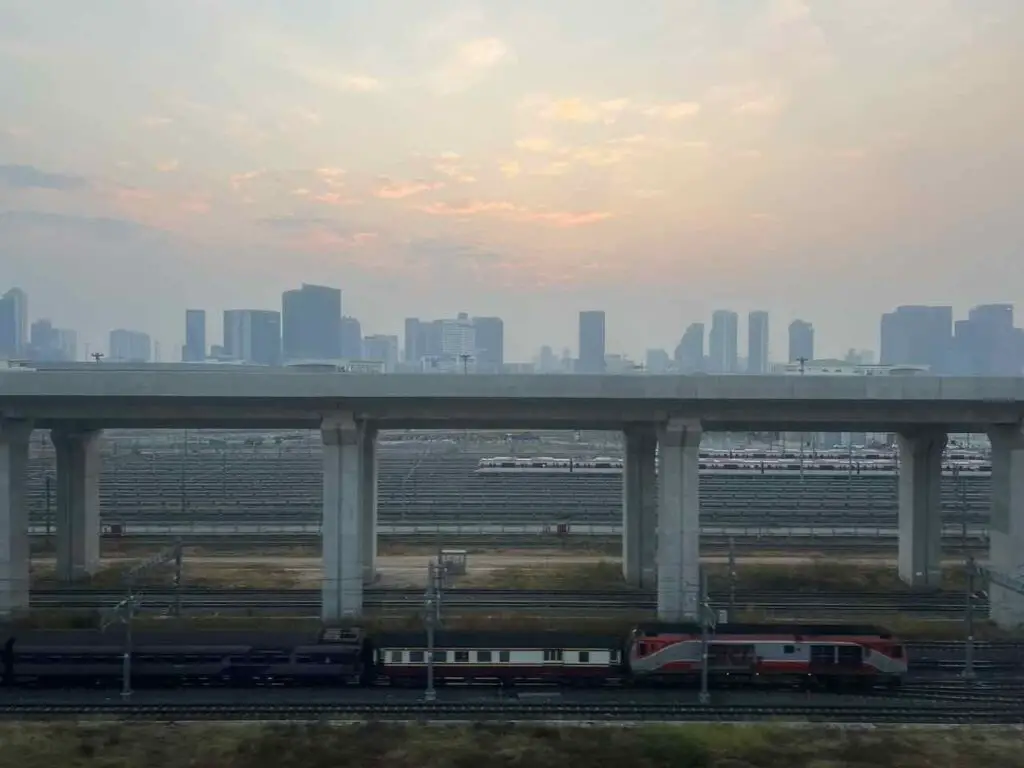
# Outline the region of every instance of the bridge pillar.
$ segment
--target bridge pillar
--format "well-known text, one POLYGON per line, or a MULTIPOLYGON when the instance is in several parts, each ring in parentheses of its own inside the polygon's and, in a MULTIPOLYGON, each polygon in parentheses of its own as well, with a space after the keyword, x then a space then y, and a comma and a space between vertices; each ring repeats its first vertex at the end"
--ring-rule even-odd
MULTIPOLYGON (((990 544, 989 565, 992 571, 1019 584, 1024 584, 1024 434, 1020 426, 991 428, 989 435, 992 446, 991 505, 989 529, 990 544)), ((1024 595, 1005 586, 989 583, 990 618, 1000 627, 1011 628, 1024 625, 1024 595)))
POLYGON ((377 429, 373 426, 364 424, 361 433, 360 457, 361 465, 361 479, 362 545, 362 559, 364 583, 369 584, 376 580, 376 559, 378 542, 377 523, 377 500, 378 468, 376 452, 377 429))
POLYGON ((652 427, 633 426, 625 430, 625 455, 623 487, 622 567, 625 581, 633 587, 654 588, 656 581, 657 515, 656 457, 657 435, 652 427))
POLYGON ((28 450, 32 427, 29 422, 0 420, 0 615, 9 616, 12 612, 29 608, 29 548, 27 502, 26 495, 28 450))
POLYGON ((322 585, 322 619, 328 621, 360 616, 362 611, 363 584, 362 552, 364 540, 361 532, 363 515, 361 485, 361 431, 349 413, 324 418, 321 428, 323 444, 323 494, 322 539, 323 576, 322 585))
POLYGON ((699 454, 702 431, 700 422, 671 419, 660 431, 659 484, 660 495, 657 518, 657 572, 658 618, 663 621, 677 621, 696 618, 699 614, 700 577, 699 454))
POLYGON ((100 501, 99 490, 101 469, 101 458, 99 449, 101 430, 55 429, 50 432, 56 456, 56 573, 58 581, 70 583, 96 573, 100 565, 100 501))
POLYGON ((914 587, 939 588, 941 581, 941 565, 942 509, 941 500, 942 456, 948 436, 944 430, 922 429, 896 435, 899 451, 898 508, 898 572, 902 581, 914 587))

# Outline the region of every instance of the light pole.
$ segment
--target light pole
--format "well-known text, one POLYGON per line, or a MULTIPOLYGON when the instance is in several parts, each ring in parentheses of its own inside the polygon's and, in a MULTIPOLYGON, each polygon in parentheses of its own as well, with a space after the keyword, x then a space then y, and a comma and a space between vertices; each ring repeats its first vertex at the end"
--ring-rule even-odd
POLYGON ((706 705, 710 703, 708 672, 709 660, 709 636, 710 624, 714 617, 711 611, 708 599, 706 574, 702 568, 700 574, 700 593, 701 647, 701 679, 700 683, 699 704, 706 705))

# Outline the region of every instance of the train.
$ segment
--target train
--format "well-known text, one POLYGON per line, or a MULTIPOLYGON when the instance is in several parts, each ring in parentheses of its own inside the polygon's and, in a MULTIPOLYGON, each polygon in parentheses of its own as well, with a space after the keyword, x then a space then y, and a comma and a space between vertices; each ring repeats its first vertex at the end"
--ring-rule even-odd
MULTIPOLYGON (((702 457, 698 460, 701 475, 722 475, 735 476, 752 475, 871 476, 897 476, 899 467, 894 458, 828 457, 817 457, 808 459, 792 458, 702 457)), ((599 456, 591 458, 540 457, 490 457, 480 459, 475 473, 479 475, 534 474, 620 475, 624 467, 624 460, 619 457, 599 456)), ((943 463, 943 476, 990 476, 992 467, 990 459, 945 459, 943 463)))
MULTIPOLYGON (((427 676, 429 646, 424 632, 369 633, 357 628, 332 629, 309 636, 207 632, 199 633, 135 632, 130 653, 132 687, 235 686, 424 686, 427 676)), ((705 642, 700 624, 684 623, 637 624, 626 637, 567 632, 437 631, 433 647, 433 672, 436 685, 472 684, 511 688, 539 684, 574 687, 633 686, 696 686, 700 681, 705 642)), ((743 624, 720 624, 706 635, 708 683, 713 687, 790 687, 837 691, 898 687, 907 674, 908 660, 904 644, 885 629, 870 626, 743 624)), ((6 688, 47 687, 70 688, 116 686, 122 683, 126 648, 117 632, 93 630, 32 631, 7 637, 2 654, 2 686, 6 688)))

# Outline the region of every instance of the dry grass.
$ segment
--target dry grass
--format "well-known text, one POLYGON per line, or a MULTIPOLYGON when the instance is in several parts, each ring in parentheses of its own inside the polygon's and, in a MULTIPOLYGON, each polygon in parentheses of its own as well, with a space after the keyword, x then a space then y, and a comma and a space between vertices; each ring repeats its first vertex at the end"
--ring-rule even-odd
POLYGON ((338 768, 345 765, 390 768, 457 768, 473 766, 541 768, 575 766, 590 768, 757 768, 853 766, 867 768, 975 768, 979 766, 1024 767, 1020 730, 1004 728, 945 729, 848 729, 821 727, 795 729, 780 725, 750 726, 651 726, 632 728, 592 728, 490 725, 466 726, 397 726, 373 724, 351 726, 240 724, 10 724, 0 725, 0 768, 80 768, 97 765, 146 768, 338 768))
POLYGON ((567 564, 563 563, 525 567, 510 567, 492 570, 480 586, 493 588, 530 590, 564 590, 568 591, 628 589, 623 579, 621 562, 605 560, 594 563, 567 564))
MULTIPOLYGON (((792 564, 779 563, 739 564, 736 570, 736 588, 743 590, 772 590, 798 592, 815 591, 844 592, 882 591, 893 592, 907 592, 912 589, 899 579, 897 570, 894 566, 844 562, 835 558, 816 557, 808 563, 792 564)), ((949 590, 964 591, 967 578, 962 567, 954 566, 943 569, 941 588, 949 590)), ((705 566, 711 590, 726 590, 729 584, 728 566, 724 564, 709 564, 705 566)))

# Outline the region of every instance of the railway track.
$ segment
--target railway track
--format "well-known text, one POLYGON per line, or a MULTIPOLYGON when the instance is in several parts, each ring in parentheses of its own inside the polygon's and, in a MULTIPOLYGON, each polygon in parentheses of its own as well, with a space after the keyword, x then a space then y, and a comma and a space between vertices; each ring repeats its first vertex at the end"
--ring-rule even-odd
POLYGON ((160 721, 229 720, 281 720, 304 721, 342 720, 439 721, 572 721, 576 722, 705 721, 740 722, 774 720, 835 723, 1024 724, 1024 700, 1009 702, 1004 700, 916 701, 882 699, 878 703, 858 704, 779 705, 767 704, 706 705, 674 702, 658 703, 634 703, 607 701, 588 703, 530 703, 515 701, 437 702, 332 702, 301 704, 256 704, 89 703, 71 704, 39 703, 0 703, 0 718, 11 720, 48 720, 104 717, 122 719, 160 721))
MULTIPOLYGON (((964 612, 963 596, 945 593, 921 595, 880 592, 847 593, 796 593, 789 591, 738 591, 733 598, 724 593, 711 593, 712 604, 723 607, 732 605, 739 609, 750 607, 779 612, 791 611, 806 614, 831 614, 847 617, 896 611, 921 615, 960 617, 964 612)), ((465 611, 591 611, 595 613, 649 611, 656 610, 656 596, 649 592, 614 591, 514 590, 473 588, 454 588, 443 592, 442 602, 445 609, 465 611)), ((320 590, 272 590, 241 588, 182 587, 177 593, 173 589, 140 587, 145 605, 152 609, 166 608, 176 603, 188 610, 232 610, 303 611, 315 616, 320 611, 321 597, 320 590)), ((124 598, 124 589, 91 589, 70 587, 32 590, 31 605, 35 608, 101 609, 124 598)), ((417 610, 422 607, 423 593, 417 589, 370 589, 365 592, 364 605, 368 610, 391 611, 417 610)), ((984 616, 988 611, 987 601, 976 600, 975 615, 984 616)))

